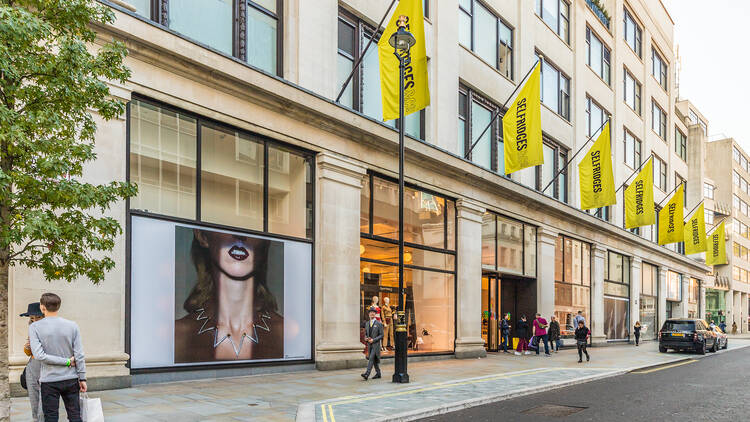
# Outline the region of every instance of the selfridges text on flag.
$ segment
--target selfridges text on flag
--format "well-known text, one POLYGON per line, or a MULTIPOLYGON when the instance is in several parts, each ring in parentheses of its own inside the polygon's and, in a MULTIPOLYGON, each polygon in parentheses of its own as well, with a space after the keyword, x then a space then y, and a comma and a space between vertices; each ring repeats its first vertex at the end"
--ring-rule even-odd
POLYGON ((702 202, 697 209, 685 224, 684 229, 685 255, 690 255, 707 251, 706 250, 706 239, 705 222, 704 205, 702 202))
POLYGON ((656 216, 654 204, 653 177, 653 160, 649 159, 633 181, 625 190, 624 194, 625 202, 625 212, 626 228, 630 229, 633 228, 652 225, 656 222, 656 216))
POLYGON ((725 223, 723 220, 708 239, 708 249, 706 255, 706 265, 722 265, 727 264, 725 233, 725 223))
POLYGON ((684 183, 676 191, 664 208, 659 211, 659 221, 658 244, 662 245, 684 241, 683 222, 683 207, 684 183))
POLYGON ((503 127, 504 151, 504 166, 507 175, 522 169, 544 164, 541 121, 540 73, 540 63, 538 62, 516 98, 502 119, 503 127))
POLYGON ((400 0, 385 30, 378 43, 383 114, 383 120, 387 121, 399 118, 400 78, 399 60, 394 54, 394 48, 389 45, 389 38, 398 30, 397 23, 400 16, 407 16, 406 28, 416 39, 415 45, 407 52, 398 52, 405 55, 404 110, 405 116, 421 110, 430 105, 430 100, 424 28, 424 16, 422 8, 422 0, 400 0))
POLYGON ((581 200, 581 208, 585 210, 595 208, 605 207, 616 203, 614 176, 612 166, 609 123, 607 121, 599 136, 590 149, 579 164, 579 181, 581 200))

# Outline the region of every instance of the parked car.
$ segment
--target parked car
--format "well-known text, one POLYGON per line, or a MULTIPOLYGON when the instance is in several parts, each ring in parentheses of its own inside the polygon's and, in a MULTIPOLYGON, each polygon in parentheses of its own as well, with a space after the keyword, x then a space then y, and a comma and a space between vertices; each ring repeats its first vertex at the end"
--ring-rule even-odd
POLYGON ((713 329, 717 337, 719 344, 718 348, 721 349, 727 349, 728 347, 728 338, 727 334, 722 331, 717 325, 713 329))
POLYGON ((719 347, 719 339, 717 335, 709 326, 699 319, 689 318, 674 318, 666 320, 659 333, 659 351, 664 354, 669 349, 685 351, 695 351, 701 354, 705 354, 707 350, 715 353, 719 347))

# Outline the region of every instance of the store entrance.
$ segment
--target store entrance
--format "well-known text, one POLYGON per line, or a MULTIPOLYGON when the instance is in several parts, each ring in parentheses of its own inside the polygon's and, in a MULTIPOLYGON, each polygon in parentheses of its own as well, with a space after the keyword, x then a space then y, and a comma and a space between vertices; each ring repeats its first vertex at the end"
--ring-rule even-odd
POLYGON ((531 321, 536 310, 537 297, 536 292, 536 279, 504 274, 492 273, 484 273, 482 279, 482 334, 487 350, 493 352, 501 349, 500 319, 510 312, 511 338, 517 336, 515 332, 515 325, 522 315, 527 315, 527 321, 531 321))

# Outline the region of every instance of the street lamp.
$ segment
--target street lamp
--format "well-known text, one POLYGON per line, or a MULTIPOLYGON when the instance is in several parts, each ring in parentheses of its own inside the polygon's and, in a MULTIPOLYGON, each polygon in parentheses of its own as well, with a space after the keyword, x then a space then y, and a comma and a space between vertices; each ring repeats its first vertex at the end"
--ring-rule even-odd
POLYGON ((404 218, 403 214, 404 204, 404 135, 405 131, 404 108, 404 95, 405 65, 410 49, 416 42, 415 37, 406 30, 407 16, 401 15, 397 22, 398 30, 389 38, 389 43, 394 49, 394 54, 399 60, 400 77, 399 94, 399 223, 398 233, 399 247, 399 299, 397 313, 395 336, 396 343, 395 360, 395 368, 392 382, 399 383, 409 383, 407 368, 407 332, 405 316, 404 271, 404 218))

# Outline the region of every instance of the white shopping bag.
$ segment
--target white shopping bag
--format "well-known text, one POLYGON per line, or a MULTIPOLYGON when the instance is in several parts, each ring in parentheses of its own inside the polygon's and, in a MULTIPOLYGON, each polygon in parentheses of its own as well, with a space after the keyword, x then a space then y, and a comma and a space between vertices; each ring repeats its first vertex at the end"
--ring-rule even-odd
POLYGON ((101 400, 98 398, 89 398, 87 393, 81 393, 80 398, 81 417, 84 422, 104 422, 103 410, 102 409, 101 400))

